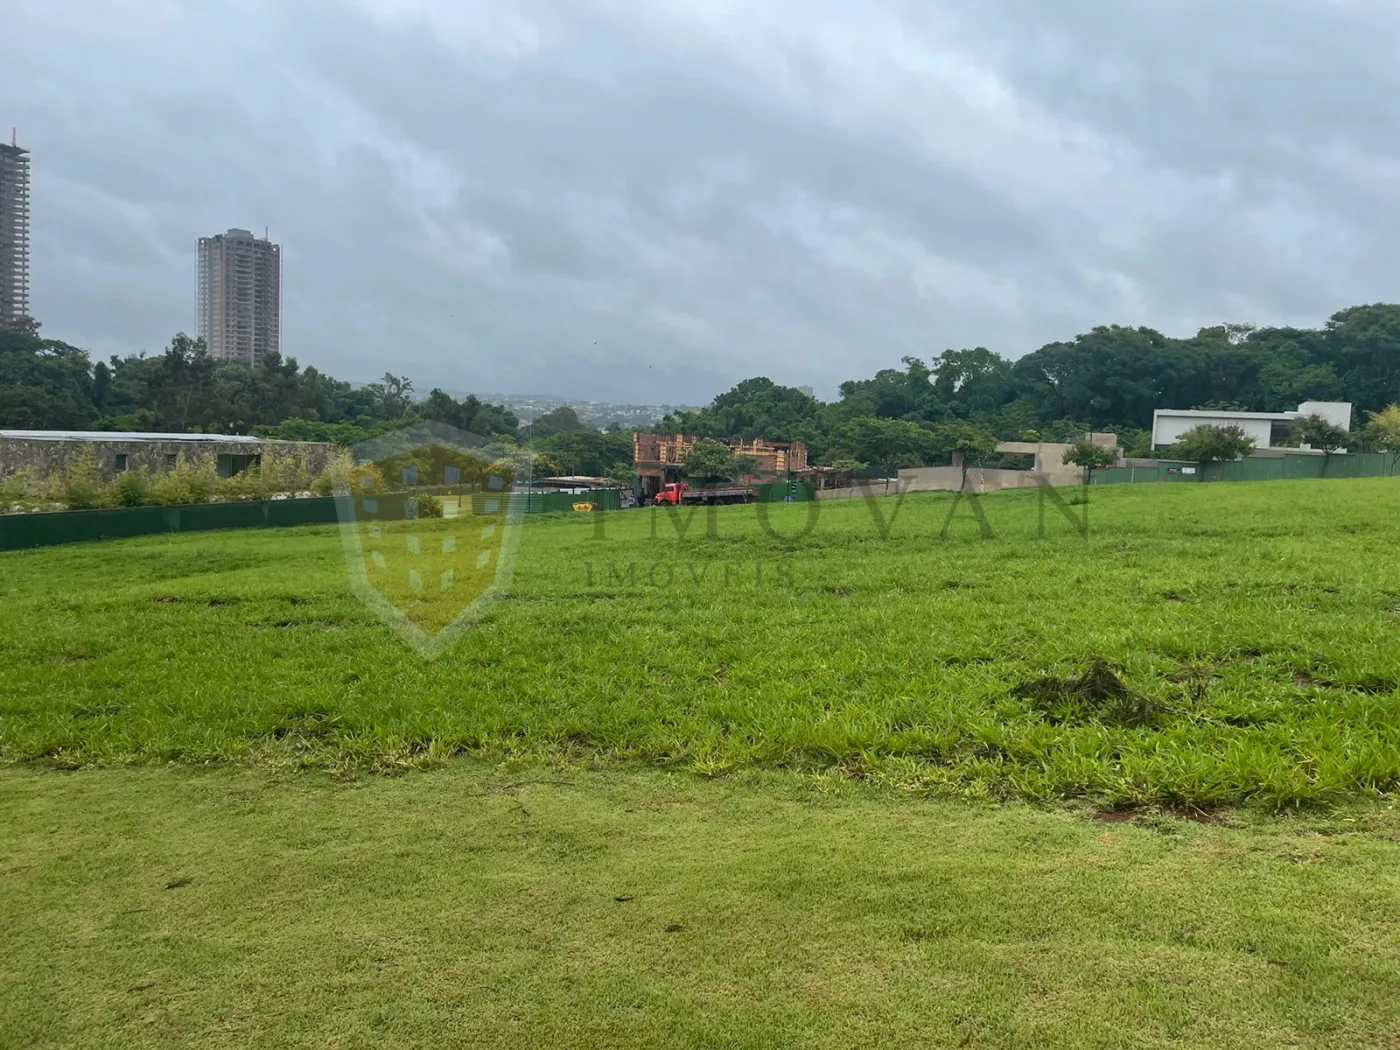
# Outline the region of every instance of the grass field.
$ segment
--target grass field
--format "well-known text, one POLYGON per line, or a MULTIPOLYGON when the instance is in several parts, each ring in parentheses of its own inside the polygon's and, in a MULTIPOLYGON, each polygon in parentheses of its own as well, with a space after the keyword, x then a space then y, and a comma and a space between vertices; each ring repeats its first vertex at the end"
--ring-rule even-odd
POLYGON ((8 615, 0 650, 0 757, 61 765, 239 760, 340 770, 420 768, 458 754, 659 766, 714 775, 742 769, 786 769, 940 794, 1041 799, 1087 796, 1105 807, 1152 804, 1202 808, 1245 803, 1277 808, 1378 796, 1400 784, 1400 559, 1400 483, 1378 480, 1121 487, 1094 490, 1087 539, 1033 493, 984 498, 985 522, 944 494, 871 502, 726 508, 679 523, 662 511, 608 514, 600 537, 588 514, 526 523, 512 593, 440 660, 426 662, 350 595, 336 529, 202 533, 0 555, 0 598, 8 615))
MULTIPOLYGON (((1400 706, 1400 483, 1381 480, 1110 487, 1093 493, 1086 536, 1032 493, 987 497, 974 509, 940 494, 871 502, 726 508, 687 519, 648 511, 532 520, 523 528, 512 595, 430 662, 352 596, 338 529, 193 533, 0 555, 0 1046, 481 1047, 1400 1047, 1400 706)), ((489 568, 474 520, 379 525, 365 569, 420 623, 435 630, 489 568)))
POLYGON ((1175 820, 1106 825, 1066 810, 908 799, 847 782, 822 795, 795 776, 750 773, 715 781, 653 772, 487 771, 459 762, 402 778, 279 777, 252 768, 103 770, 73 774, 0 769, 0 1047, 392 1047, 571 1048, 972 1047, 1034 1050, 1156 1048, 1385 1048, 1400 1042, 1400 814, 1382 809, 1294 819, 1241 816, 1222 826, 1175 820))

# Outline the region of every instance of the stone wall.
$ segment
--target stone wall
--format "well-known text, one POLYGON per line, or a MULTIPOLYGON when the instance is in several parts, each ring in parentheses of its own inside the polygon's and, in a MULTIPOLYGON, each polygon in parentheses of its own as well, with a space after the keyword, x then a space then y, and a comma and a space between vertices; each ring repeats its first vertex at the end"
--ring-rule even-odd
POLYGON ((0 435, 0 478, 31 467, 41 478, 62 473, 83 448, 91 449, 103 480, 113 480, 118 474, 118 456, 126 456, 126 470, 141 470, 159 473, 173 468, 182 455, 188 463, 202 464, 212 459, 225 475, 229 467, 242 465, 247 460, 226 458, 221 465, 218 457, 244 457, 264 455, 302 456, 313 479, 328 467, 336 446, 327 443, 245 440, 206 441, 108 438, 78 439, 17 438, 0 435))

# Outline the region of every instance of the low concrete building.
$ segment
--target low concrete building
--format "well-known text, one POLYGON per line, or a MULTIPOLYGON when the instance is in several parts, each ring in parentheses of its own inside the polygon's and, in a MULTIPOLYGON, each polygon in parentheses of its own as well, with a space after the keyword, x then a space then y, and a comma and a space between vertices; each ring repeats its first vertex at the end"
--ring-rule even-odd
POLYGON ((0 478, 30 467, 43 477, 62 472, 82 450, 90 450, 105 481, 131 469, 158 472, 174 469, 181 457, 191 464, 202 464, 212 459, 220 477, 229 477, 261 462, 262 455, 302 456, 310 476, 314 478, 329 465, 335 446, 328 443, 273 441, 238 435, 72 431, 0 430, 0 478))
MULTIPOLYGON (((1029 469, 1009 469, 969 466, 966 477, 966 491, 980 493, 1044 485, 1060 486, 1080 484, 1083 480, 1083 467, 1064 463, 1064 455, 1074 446, 1066 443, 1036 442, 1001 442, 996 449, 997 454, 1033 457, 1029 469)), ((963 470, 960 458, 956 454, 952 465, 899 470, 899 492, 930 491, 959 491, 963 485, 963 470)), ((1087 436, 1093 444, 1118 452, 1118 442, 1116 433, 1092 433, 1087 436)))
POLYGON ((1201 425, 1238 426, 1253 440, 1256 448, 1265 449, 1284 446, 1289 441, 1294 423, 1297 419, 1315 414, 1344 430, 1351 429, 1352 403, 1305 401, 1295 411, 1279 412, 1235 412, 1219 410, 1195 410, 1161 409, 1154 411, 1152 439, 1154 449, 1166 450, 1190 429, 1201 425))

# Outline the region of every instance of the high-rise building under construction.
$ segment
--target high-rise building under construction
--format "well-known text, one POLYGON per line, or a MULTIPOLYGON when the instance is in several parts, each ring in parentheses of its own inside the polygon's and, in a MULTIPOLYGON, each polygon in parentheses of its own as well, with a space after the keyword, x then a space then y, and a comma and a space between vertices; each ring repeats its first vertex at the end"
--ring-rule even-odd
POLYGON ((12 325, 17 319, 30 316, 29 289, 30 209, 29 200, 30 176, 30 159, 28 151, 19 147, 12 135, 12 144, 0 144, 0 327, 12 325))
POLYGON ((252 368, 261 368, 269 353, 280 352, 281 291, 280 246, 242 229, 230 228, 226 233, 198 239, 196 334, 203 338, 214 360, 240 363, 252 368))

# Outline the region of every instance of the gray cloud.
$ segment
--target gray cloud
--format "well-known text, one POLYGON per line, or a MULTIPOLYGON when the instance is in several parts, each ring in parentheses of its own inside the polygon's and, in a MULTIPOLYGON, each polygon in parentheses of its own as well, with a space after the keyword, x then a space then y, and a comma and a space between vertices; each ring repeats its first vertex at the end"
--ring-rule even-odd
POLYGON ((752 373, 833 393, 837 382, 952 346, 984 344, 1013 357, 1101 322, 1145 323, 1179 334, 1222 320, 1314 324, 1344 305, 1393 297, 1400 275, 1396 88, 1400 12, 1387 3, 1314 1, 874 0, 857 8, 830 0, 491 0, 394 0, 202 3, 146 0, 21 1, 7 19, 27 44, 0 68, 0 91, 34 156, 34 304, 49 333, 105 353, 158 349, 175 329, 192 327, 194 239, 230 226, 269 227, 285 249, 285 348, 303 362, 360 381, 389 368, 427 386, 620 399, 701 401, 752 373))

